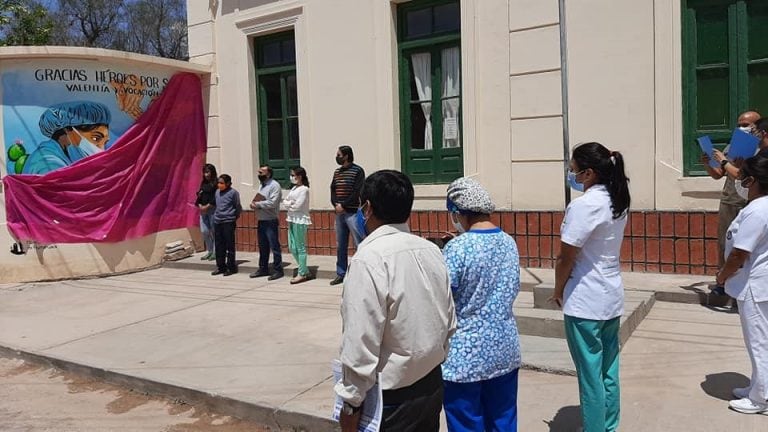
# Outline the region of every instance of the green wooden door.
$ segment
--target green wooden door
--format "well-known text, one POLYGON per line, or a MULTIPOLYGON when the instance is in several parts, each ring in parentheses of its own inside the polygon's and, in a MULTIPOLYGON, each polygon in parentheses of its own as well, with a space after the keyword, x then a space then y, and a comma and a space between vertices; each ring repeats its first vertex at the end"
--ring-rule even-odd
POLYGON ((300 165, 300 147, 297 78, 295 59, 295 45, 293 32, 286 32, 257 39, 256 46, 258 97, 259 161, 261 165, 268 165, 273 168, 274 178, 285 187, 289 187, 290 168, 300 165))

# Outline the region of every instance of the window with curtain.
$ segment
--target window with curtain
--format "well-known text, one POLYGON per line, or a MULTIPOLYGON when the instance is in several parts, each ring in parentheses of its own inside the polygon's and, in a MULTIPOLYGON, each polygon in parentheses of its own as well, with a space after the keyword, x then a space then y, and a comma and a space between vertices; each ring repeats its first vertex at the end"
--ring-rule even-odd
POLYGON ((258 89, 259 165, 270 165, 274 171, 274 178, 285 187, 289 187, 290 167, 300 165, 299 126, 297 84, 295 57, 295 44, 294 33, 292 31, 266 36, 255 40, 256 73, 258 89))
POLYGON ((398 11, 401 142, 401 149, 403 169, 415 183, 428 184, 447 183, 463 175, 461 102, 460 2, 456 0, 415 0, 400 6, 398 11))
POLYGON ((728 143, 739 113, 749 110, 755 110, 768 117, 768 0, 682 0, 683 93, 684 145, 684 173, 691 176, 707 174, 700 162, 701 151, 696 141, 699 136, 709 135, 717 147, 722 148, 728 143))

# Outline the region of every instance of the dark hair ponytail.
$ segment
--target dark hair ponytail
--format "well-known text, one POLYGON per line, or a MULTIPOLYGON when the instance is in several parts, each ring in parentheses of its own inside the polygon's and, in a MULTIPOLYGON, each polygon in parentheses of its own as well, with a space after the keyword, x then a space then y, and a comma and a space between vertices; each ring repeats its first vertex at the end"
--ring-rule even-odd
POLYGON ((598 176, 597 184, 605 184, 611 198, 613 218, 617 219, 625 215, 629 208, 631 200, 628 184, 629 180, 625 173, 623 157, 618 151, 610 151, 600 143, 594 142, 589 142, 577 146, 573 151, 573 159, 580 170, 592 169, 598 176))

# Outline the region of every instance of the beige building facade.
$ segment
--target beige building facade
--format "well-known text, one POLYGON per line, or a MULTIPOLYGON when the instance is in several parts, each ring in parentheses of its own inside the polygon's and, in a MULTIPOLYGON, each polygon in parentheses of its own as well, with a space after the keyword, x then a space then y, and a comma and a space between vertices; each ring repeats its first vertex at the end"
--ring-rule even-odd
MULTIPOLYGON (((597 141, 625 155, 635 210, 686 211, 716 210, 721 184, 706 177, 687 175, 696 170, 684 162, 696 150, 684 142, 683 21, 691 2, 663 0, 585 0, 581 1, 531 0, 392 1, 388 0, 223 0, 219 2, 188 1, 190 61, 211 66, 208 159, 222 171, 231 174, 245 197, 254 192, 258 165, 270 162, 269 150, 272 119, 261 104, 260 45, 271 38, 288 35, 293 46, 296 104, 292 119, 284 120, 292 154, 285 160, 303 165, 316 186, 312 191, 312 209, 329 209, 328 183, 335 168, 334 157, 338 145, 352 145, 357 162, 369 172, 390 167, 416 175, 417 210, 443 209, 446 184, 459 174, 472 175, 489 188, 499 208, 512 211, 563 210, 567 204, 564 165, 569 149, 580 142, 597 141), (433 148, 431 158, 459 158, 460 169, 441 174, 419 171, 419 143, 417 104, 402 100, 406 93, 419 102, 417 54, 409 54, 411 27, 414 35, 430 32, 416 27, 430 8, 436 50, 452 35, 460 55, 460 68, 448 72, 459 75, 460 88, 440 89, 439 76, 433 88, 432 102, 460 93, 459 125, 444 115, 440 131, 434 118, 432 132, 442 132, 442 144, 448 148, 449 136, 459 135, 460 147, 448 156, 433 148), (455 3, 461 29, 451 32, 451 3, 455 3), (289 121, 298 122, 298 133, 289 121)), ((439 61, 445 75, 447 51, 439 61)), ((433 161, 431 167, 439 167, 443 160, 433 161)), ((425 110, 440 116, 440 109, 425 110)), ((432 55, 433 69, 439 55, 432 55)))

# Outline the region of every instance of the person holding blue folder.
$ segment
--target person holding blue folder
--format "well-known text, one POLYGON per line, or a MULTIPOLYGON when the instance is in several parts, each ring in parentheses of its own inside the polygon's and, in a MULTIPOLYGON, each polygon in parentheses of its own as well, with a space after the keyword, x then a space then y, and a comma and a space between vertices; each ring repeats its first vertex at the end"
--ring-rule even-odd
MULTIPOLYGON (((718 254, 719 268, 722 268, 725 261, 724 253, 725 245, 725 238, 728 228, 739 212, 746 204, 746 199, 740 197, 736 190, 735 181, 739 175, 738 161, 727 159, 728 148, 727 146, 724 153, 714 149, 713 154, 714 160, 720 164, 720 168, 713 168, 709 163, 709 158, 706 154, 702 155, 702 163, 707 172, 713 179, 718 180, 725 177, 725 182, 722 190, 718 212, 718 254)), ((748 111, 741 114, 738 118, 738 128, 747 133, 755 133, 755 123, 761 118, 760 114, 754 111, 748 111)), ((718 295, 726 295, 724 286, 717 285, 712 292, 718 295)))

